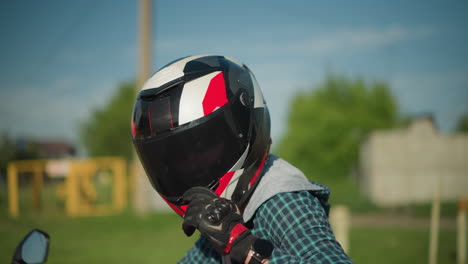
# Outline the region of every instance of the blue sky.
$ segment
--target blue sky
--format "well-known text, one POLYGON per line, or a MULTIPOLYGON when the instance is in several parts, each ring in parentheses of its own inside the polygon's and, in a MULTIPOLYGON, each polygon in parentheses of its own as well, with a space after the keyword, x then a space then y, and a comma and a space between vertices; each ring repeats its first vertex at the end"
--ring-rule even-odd
MULTIPOLYGON (((451 131, 460 115, 468 110, 468 1, 308 1, 157 1, 154 6, 153 35, 153 71, 176 58, 193 54, 220 54, 233 57, 249 66, 255 74, 263 90, 271 112, 273 138, 277 140, 284 133, 289 101, 298 90, 309 89, 322 81, 326 73, 331 71, 353 77, 362 77, 368 80, 383 80, 388 82, 401 107, 402 114, 433 113, 440 128, 445 132, 451 131)), ((77 142, 79 124, 87 119, 92 110, 104 104, 114 92, 118 83, 135 79, 137 60, 137 1, 30 1, 0 1, 0 131, 6 131, 14 136, 30 136, 43 139, 61 138, 77 142)))

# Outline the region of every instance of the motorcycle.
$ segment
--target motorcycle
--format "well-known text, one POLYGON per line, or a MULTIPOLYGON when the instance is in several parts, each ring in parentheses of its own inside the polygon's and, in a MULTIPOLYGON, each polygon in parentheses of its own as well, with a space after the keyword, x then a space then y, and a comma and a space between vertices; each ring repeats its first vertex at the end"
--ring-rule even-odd
POLYGON ((45 263, 47 260, 50 240, 49 234, 38 229, 34 229, 28 233, 18 245, 13 256, 11 264, 38 264, 45 263))

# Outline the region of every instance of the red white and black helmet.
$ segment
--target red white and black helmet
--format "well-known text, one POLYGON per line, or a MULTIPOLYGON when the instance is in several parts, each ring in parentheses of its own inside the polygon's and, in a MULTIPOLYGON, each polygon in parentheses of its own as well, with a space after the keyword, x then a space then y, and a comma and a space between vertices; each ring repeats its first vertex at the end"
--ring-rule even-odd
POLYGON ((228 57, 203 55, 181 58, 163 67, 148 80, 139 93, 132 113, 132 137, 134 145, 151 183, 156 190, 178 214, 183 215, 186 207, 182 204, 181 197, 185 191, 194 186, 202 186, 210 188, 218 195, 232 200, 241 208, 246 204, 261 177, 261 171, 271 145, 269 112, 258 84, 252 72, 244 65, 228 57))

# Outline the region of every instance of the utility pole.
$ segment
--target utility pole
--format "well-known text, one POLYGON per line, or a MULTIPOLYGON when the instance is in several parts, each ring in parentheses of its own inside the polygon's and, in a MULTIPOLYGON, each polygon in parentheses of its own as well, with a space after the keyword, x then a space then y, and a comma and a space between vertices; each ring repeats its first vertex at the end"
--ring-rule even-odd
MULTIPOLYGON (((144 214, 151 210, 166 211, 171 209, 169 207, 164 201, 156 192, 151 185, 141 164, 135 152, 134 157, 134 163, 132 167, 134 208, 138 214, 144 214)), ((150 76, 152 63, 151 60, 152 56, 151 49, 152 46, 151 41, 151 24, 152 17, 151 12, 152 8, 151 4, 152 0, 140 0, 139 23, 139 47, 138 66, 139 64, 136 94, 150 76)))
POLYGON ((437 177, 436 181, 431 213, 430 231, 429 252, 429 264, 437 264, 438 256, 438 242, 439 236, 440 214, 440 203, 441 199, 440 186, 440 179, 437 177))
POLYGON ((151 0, 140 0, 139 21, 139 62, 137 90, 141 88, 146 80, 150 77, 151 71, 151 54, 152 56, 151 47, 151 25, 152 19, 151 8, 152 10, 151 0))
MULTIPOLYGON (((139 41, 138 60, 138 76, 137 80, 136 95, 149 77, 150 77, 151 71, 151 7, 152 9, 151 0, 139 0, 139 24, 138 37, 139 41)), ((137 213, 144 214, 150 210, 150 202, 151 192, 154 192, 149 182, 138 158, 135 152, 132 171, 134 184, 133 195, 134 207, 137 213)))
POLYGON ((459 198, 459 203, 457 219, 457 263, 460 264, 466 264, 466 258, 467 260, 466 253, 466 223, 467 225, 466 217, 466 213, 468 210, 468 200, 464 197, 459 198))

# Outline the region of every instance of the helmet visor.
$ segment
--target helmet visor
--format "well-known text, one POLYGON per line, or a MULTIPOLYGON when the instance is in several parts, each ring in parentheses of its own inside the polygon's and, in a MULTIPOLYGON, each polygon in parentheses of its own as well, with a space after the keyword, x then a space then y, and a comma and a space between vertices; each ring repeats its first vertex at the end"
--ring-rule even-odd
POLYGON ((232 112, 228 104, 209 115, 173 130, 155 137, 139 138, 134 138, 134 145, 142 163, 151 182, 158 192, 166 199, 174 204, 178 204, 181 197, 185 191, 194 186, 210 186, 217 183, 218 179, 232 168, 242 154, 247 145, 245 126, 233 125, 239 122, 233 122, 232 112))

